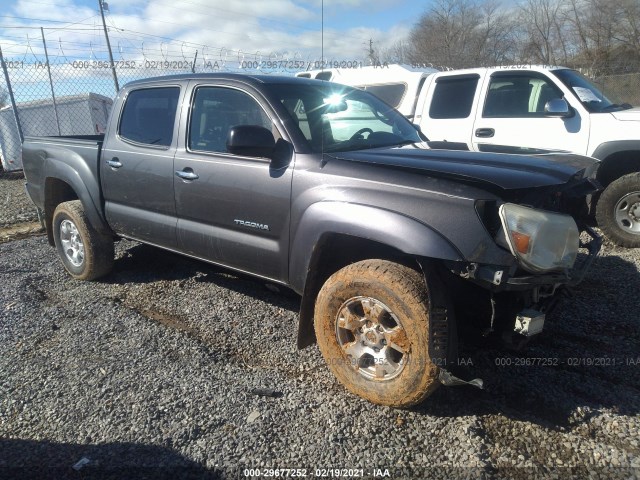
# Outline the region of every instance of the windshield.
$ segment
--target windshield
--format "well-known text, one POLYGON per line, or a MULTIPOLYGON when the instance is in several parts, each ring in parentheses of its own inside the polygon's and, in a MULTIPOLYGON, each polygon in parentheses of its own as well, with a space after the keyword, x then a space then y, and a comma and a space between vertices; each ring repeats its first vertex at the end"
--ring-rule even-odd
POLYGON ((307 141, 313 152, 337 152, 375 148, 421 142, 420 134, 408 120, 391 107, 373 95, 363 91, 333 83, 322 85, 315 83, 305 84, 272 84, 270 90, 284 106, 307 141))
POLYGON ((606 97, 592 82, 575 70, 563 69, 559 70, 554 70, 553 74, 561 80, 573 93, 581 102, 589 112, 594 113, 611 112, 631 108, 631 104, 617 103, 615 99, 613 101, 606 97))

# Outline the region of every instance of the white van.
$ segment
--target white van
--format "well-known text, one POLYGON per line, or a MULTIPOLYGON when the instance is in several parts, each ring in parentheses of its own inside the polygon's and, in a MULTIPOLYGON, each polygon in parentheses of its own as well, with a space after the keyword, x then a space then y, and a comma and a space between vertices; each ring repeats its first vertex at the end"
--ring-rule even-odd
POLYGON ((408 65, 392 64, 380 66, 370 66, 348 69, 338 69, 316 70, 297 73, 296 76, 300 77, 331 81, 363 89, 372 93, 399 111, 411 120, 415 114, 417 100, 420 92, 428 76, 439 71, 433 68, 415 68, 408 65))

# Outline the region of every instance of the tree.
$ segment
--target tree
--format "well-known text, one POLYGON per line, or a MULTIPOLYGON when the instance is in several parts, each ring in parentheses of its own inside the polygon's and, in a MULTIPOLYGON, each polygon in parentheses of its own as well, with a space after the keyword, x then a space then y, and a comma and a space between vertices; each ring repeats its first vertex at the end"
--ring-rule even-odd
POLYGON ((609 62, 611 53, 614 47, 614 32, 619 14, 619 10, 616 4, 610 0, 567 0, 569 4, 567 14, 568 21, 575 48, 572 60, 573 64, 581 64, 593 71, 603 69, 609 62))
POLYGON ((594 74, 603 74, 618 73, 626 71, 630 64, 638 64, 640 60, 640 0, 566 0, 568 4, 567 13, 567 20, 570 27, 570 33, 574 48, 573 55, 569 62, 575 65, 586 66, 594 74))
POLYGON ((411 32, 408 58, 415 63, 426 63, 455 68, 459 68, 501 63, 511 60, 512 52, 514 26, 495 0, 437 0, 421 17, 411 32))
POLYGON ((380 50, 379 59, 381 62, 391 64, 403 64, 410 63, 409 56, 410 45, 407 41, 403 40, 399 40, 388 47, 380 50))
POLYGON ((548 64, 566 64, 569 57, 569 48, 567 42, 566 1, 560 0, 525 0, 520 6, 519 18, 524 32, 524 36, 521 48, 521 59, 526 62, 548 64))

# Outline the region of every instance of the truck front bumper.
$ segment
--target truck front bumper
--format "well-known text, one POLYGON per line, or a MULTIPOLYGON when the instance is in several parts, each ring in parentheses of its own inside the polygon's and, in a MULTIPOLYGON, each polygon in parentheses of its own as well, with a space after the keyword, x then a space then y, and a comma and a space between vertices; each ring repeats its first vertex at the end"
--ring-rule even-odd
POLYGON ((536 288, 567 286, 575 286, 581 282, 595 260, 602 246, 603 240, 591 227, 586 227, 583 231, 591 239, 580 243, 580 250, 586 250, 586 255, 579 256, 572 269, 561 272, 551 272, 546 274, 528 275, 518 274, 517 268, 509 270, 504 267, 488 265, 476 265, 469 272, 467 278, 496 293, 510 291, 524 291, 536 288))

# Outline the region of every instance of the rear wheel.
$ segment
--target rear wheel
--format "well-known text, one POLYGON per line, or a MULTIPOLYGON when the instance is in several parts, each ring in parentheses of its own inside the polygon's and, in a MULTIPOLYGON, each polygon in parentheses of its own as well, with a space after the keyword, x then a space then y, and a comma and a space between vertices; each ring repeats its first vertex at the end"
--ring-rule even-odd
POLYGON ((429 304, 427 288, 421 274, 411 268, 384 260, 366 260, 345 267, 330 277, 323 286, 316 301, 314 324, 320 350, 333 373, 344 386, 352 392, 376 404, 398 407, 408 407, 421 402, 438 387, 438 369, 431 361, 428 353, 429 337, 429 304))
POLYGON ((98 233, 89 222, 80 201, 75 200, 59 204, 54 211, 53 224, 54 241, 59 255, 66 270, 75 278, 81 280, 92 280, 104 276, 111 271, 114 261, 114 247, 113 238, 98 233))
POLYGON ((640 247, 640 173, 633 173, 621 177, 608 185, 599 199, 596 210, 596 217, 598 224, 609 239, 618 245, 625 247, 640 247))

